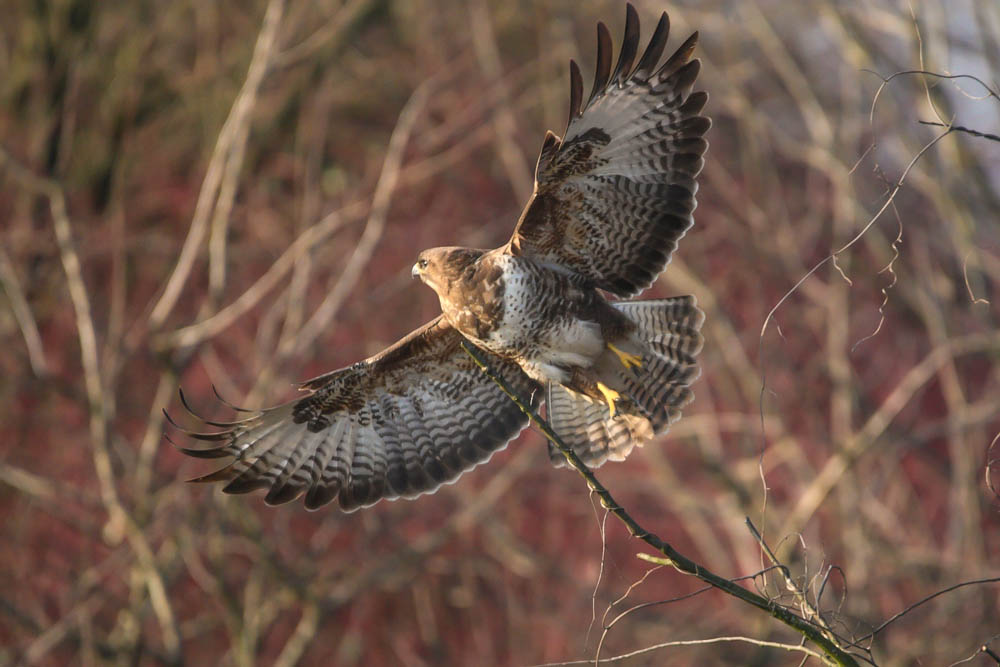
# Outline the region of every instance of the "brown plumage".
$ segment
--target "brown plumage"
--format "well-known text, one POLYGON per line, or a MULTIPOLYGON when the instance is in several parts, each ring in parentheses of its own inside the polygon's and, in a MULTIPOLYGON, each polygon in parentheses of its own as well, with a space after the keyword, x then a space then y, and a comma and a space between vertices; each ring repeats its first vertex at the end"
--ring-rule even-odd
POLYGON ((544 399, 552 426, 590 466, 624 458, 636 446, 665 431, 692 397, 689 385, 697 378, 703 316, 691 297, 641 301, 608 301, 604 293, 621 298, 636 295, 655 281, 690 225, 710 120, 700 114, 708 95, 691 91, 701 65, 691 58, 698 36, 694 33, 661 65, 670 25, 664 13, 638 63, 639 26, 636 12, 628 5, 623 46, 612 70, 611 40, 605 25, 598 24, 598 55, 594 84, 585 104, 579 67, 570 62, 570 119, 563 138, 546 133, 535 171, 535 189, 508 243, 497 249, 437 248, 421 252, 412 271, 438 293, 443 314, 372 358, 303 383, 307 396, 234 422, 205 422, 223 430, 189 435, 214 444, 181 451, 200 458, 231 458, 227 466, 194 481, 227 481, 224 491, 237 494, 264 487, 268 504, 284 503, 304 494, 306 508, 315 509, 335 499, 348 511, 388 498, 411 497, 432 491, 490 457, 524 429, 528 419, 476 366, 460 346, 463 337, 486 353, 496 371, 536 408, 544 399))

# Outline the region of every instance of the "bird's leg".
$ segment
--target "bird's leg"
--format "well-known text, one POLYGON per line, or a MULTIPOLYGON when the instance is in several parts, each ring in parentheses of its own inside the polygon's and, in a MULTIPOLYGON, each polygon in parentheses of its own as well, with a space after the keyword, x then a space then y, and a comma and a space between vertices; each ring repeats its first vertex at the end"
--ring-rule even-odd
POLYGON ((631 354, 620 349, 613 344, 609 342, 606 344, 607 348, 616 354, 622 364, 627 369, 640 368, 642 365, 641 357, 631 354))
POLYGON ((595 401, 603 397, 609 408, 611 417, 615 416, 617 412, 616 401, 621 398, 621 394, 599 380, 587 370, 578 367, 573 369, 571 381, 563 385, 566 389, 595 401))
POLYGON ((597 386, 598 389, 604 397, 608 404, 610 412, 610 416, 614 417, 616 413, 616 405, 615 401, 620 397, 620 393, 610 388, 602 382, 598 381, 597 386))

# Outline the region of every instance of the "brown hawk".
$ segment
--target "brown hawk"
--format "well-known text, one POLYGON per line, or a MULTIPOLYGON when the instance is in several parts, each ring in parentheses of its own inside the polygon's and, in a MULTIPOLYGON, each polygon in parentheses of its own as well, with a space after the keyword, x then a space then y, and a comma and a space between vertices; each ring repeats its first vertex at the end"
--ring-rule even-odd
POLYGON ((579 67, 570 62, 570 113, 563 139, 547 132, 535 169, 535 188, 508 243, 496 249, 434 248, 420 253, 412 272, 437 292, 443 314, 375 356, 301 384, 307 396, 233 422, 206 422, 224 430, 190 435, 214 445, 181 450, 192 457, 233 459, 222 469, 193 481, 228 481, 222 491, 239 494, 265 487, 267 504, 285 503, 305 493, 305 507, 315 509, 335 500, 348 512, 385 498, 414 497, 431 492, 491 457, 525 428, 528 418, 476 365, 460 345, 463 338, 478 347, 510 385, 536 408, 545 401, 550 424, 590 467, 625 458, 634 446, 666 431, 692 397, 689 386, 697 377, 703 315, 692 296, 640 301, 608 300, 634 296, 653 283, 691 224, 710 120, 701 114, 708 95, 692 91, 701 63, 691 58, 698 36, 694 33, 661 65, 670 25, 665 12, 638 63, 639 24, 635 9, 628 5, 623 46, 613 68, 609 30, 599 23, 596 80, 585 102, 579 67))

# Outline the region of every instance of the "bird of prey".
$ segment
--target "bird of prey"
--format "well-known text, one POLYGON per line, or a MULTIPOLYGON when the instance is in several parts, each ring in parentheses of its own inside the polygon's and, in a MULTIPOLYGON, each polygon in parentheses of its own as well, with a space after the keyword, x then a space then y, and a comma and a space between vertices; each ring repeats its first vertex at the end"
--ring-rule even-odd
POLYGON ((347 512, 384 499, 411 498, 431 492, 489 458, 521 432, 529 419, 475 363, 461 346, 463 340, 475 346, 499 375, 535 409, 546 403, 546 416, 554 429, 589 467, 625 458, 633 448, 666 431, 693 397, 689 386, 700 374, 694 358, 703 344, 700 330, 704 317, 693 296, 627 301, 652 284, 668 263, 679 240, 692 225, 698 174, 703 166, 710 120, 702 114, 708 94, 692 91, 701 63, 691 57, 698 39, 695 32, 661 63, 670 25, 664 12, 643 54, 639 57, 639 20, 633 7, 628 5, 623 43, 614 67, 609 30, 599 22, 596 77, 586 100, 579 68, 571 60, 569 120, 562 138, 547 131, 535 166, 535 188, 507 244, 490 250, 454 246, 421 251, 411 272, 438 293, 442 314, 373 357, 302 383, 303 397, 232 422, 205 422, 221 431, 188 434, 211 445, 181 450, 194 457, 231 459, 224 468, 193 481, 226 481, 225 493, 267 489, 266 503, 281 504, 303 495, 308 510, 336 501, 347 512))

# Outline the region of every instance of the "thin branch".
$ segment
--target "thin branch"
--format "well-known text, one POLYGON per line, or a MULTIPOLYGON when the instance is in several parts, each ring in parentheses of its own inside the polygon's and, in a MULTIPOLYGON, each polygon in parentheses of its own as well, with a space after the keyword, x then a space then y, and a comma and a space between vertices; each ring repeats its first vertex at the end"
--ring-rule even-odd
POLYGON ((994 437, 986 452, 987 459, 984 467, 985 479, 985 486, 995 495, 1000 497, 1000 488, 996 487, 992 480, 993 469, 996 463, 1000 463, 1000 458, 996 457, 992 455, 993 450, 1000 439, 1000 431, 994 437))
POLYGON ((518 201, 527 201, 531 196, 533 185, 531 175, 533 171, 532 166, 520 148, 516 138, 516 123, 512 114, 509 87, 503 78, 499 50, 488 9, 484 0, 478 0, 470 5, 470 19, 473 45, 482 71, 488 80, 494 81, 500 101, 493 106, 494 145, 518 201))
MULTIPOLYGON (((683 646, 693 646, 729 642, 743 642, 763 647, 778 648, 786 651, 803 653, 808 656, 827 661, 825 656, 804 646, 779 643, 742 636, 726 636, 697 640, 681 640, 666 642, 646 647, 638 650, 604 659, 603 662, 618 662, 664 648, 683 646)), ((572 661, 540 664, 532 667, 558 667, 590 664, 595 661, 587 660, 572 661)))
POLYGON ((161 372, 155 393, 151 404, 144 434, 139 447, 134 476, 135 497, 139 499, 139 507, 142 508, 144 503, 149 500, 148 491, 152 477, 153 466, 157 449, 162 442, 164 422, 163 409, 168 403, 170 399, 177 391, 179 384, 179 380, 176 373, 171 368, 161 372))
POLYGON ((815 604, 809 601, 805 592, 795 582, 788 567, 778 559, 750 518, 746 517, 745 522, 752 535, 768 558, 781 574, 784 580, 786 587, 797 599, 804 614, 808 614, 808 618, 826 631, 828 637, 833 637, 833 631, 815 604))
POLYGON ((953 667, 971 662, 978 656, 984 653, 990 657, 1000 666, 1000 656, 989 647, 989 643, 997 639, 1000 635, 995 635, 989 639, 978 647, 974 653, 964 659, 959 660, 948 665, 948 667, 953 667))
POLYGON ((857 643, 873 638, 891 624, 912 611, 926 603, 942 595, 967 586, 994 583, 1000 583, 1000 577, 991 577, 961 582, 939 590, 908 606, 888 619, 869 633, 857 639, 857 643))
POLYGON ((593 497, 591 494, 591 503, 595 513, 595 517, 598 521, 598 525, 601 538, 601 554, 598 574, 591 597, 591 609, 592 615, 585 639, 585 646, 589 641, 590 634, 596 621, 596 602, 601 583, 602 583, 605 571, 607 554, 607 539, 606 526, 608 515, 607 510, 601 519, 596 516, 597 512, 597 507, 593 503, 593 497))
POLYGON ((58 645, 70 635, 74 626, 79 624, 81 618, 92 616, 104 601, 99 595, 93 595, 73 607, 71 611, 52 623, 48 624, 42 632, 38 634, 24 650, 24 663, 30 665, 39 664, 58 645))
POLYGON ((888 84, 895 79, 902 76, 913 75, 921 75, 950 80, 968 79, 976 82, 986 90, 986 94, 978 98, 973 96, 973 99, 984 99, 992 97, 1000 100, 1000 94, 976 76, 965 74, 949 75, 920 69, 899 71, 887 77, 884 77, 876 72, 868 69, 860 70, 878 77, 882 81, 873 98, 869 116, 869 122, 873 124, 874 118, 874 114, 877 103, 882 93, 888 84))
POLYGON ((415 89, 400 113, 390 139, 380 176, 375 188, 368 220, 360 238, 337 281, 327 296, 289 345, 278 350, 279 357, 302 352, 325 330, 356 283, 383 233, 393 194, 398 183, 405 149, 416 123, 438 80, 433 77, 426 80, 415 89))
POLYGON ((957 125, 931 121, 926 121, 920 120, 919 123, 924 125, 947 128, 949 132, 955 131, 962 132, 978 137, 984 138, 993 141, 1000 142, 1000 136, 991 133, 987 133, 957 125))
MULTIPOLYGON (((665 600, 659 600, 643 603, 636 604, 617 615, 611 622, 604 625, 603 630, 595 650, 595 657, 594 662, 598 663, 600 659, 600 654, 606 639, 612 628, 622 619, 634 612, 656 606, 671 604, 695 597, 713 589, 713 586, 704 586, 690 593, 665 600)), ((640 580, 629 587, 629 592, 637 585, 643 582, 649 574, 666 566, 662 563, 649 570, 646 573, 640 580)), ((639 556, 643 556, 647 554, 639 554, 639 556)))
POLYGON ((86 290, 62 191, 57 188, 48 195, 58 244, 76 316, 86 388, 91 414, 91 431, 95 466, 100 484, 102 498, 109 513, 109 521, 106 527, 106 537, 113 541, 123 532, 139 560, 154 612, 160 624, 165 646, 172 656, 180 656, 180 635, 162 576, 156 565, 155 556, 142 530, 128 513, 117 493, 108 445, 107 408, 99 366, 96 337, 89 299, 86 290))
POLYGON ((104 530, 105 540, 113 545, 125 537, 138 558, 153 609, 161 628, 165 646, 172 657, 180 656, 180 636, 163 578, 156 565, 155 556, 141 527, 137 525, 118 495, 109 448, 108 418, 110 397, 104 393, 95 327, 89 298, 67 208, 64 192, 58 182, 38 176, 19 164, 5 151, 0 148, 0 164, 5 164, 17 180, 30 192, 47 199, 60 255, 75 316, 88 409, 93 458, 102 500, 109 517, 104 530))
POLYGON ((963 276, 966 289, 972 305, 990 305, 990 301, 986 299, 976 297, 969 280, 968 267, 968 261, 975 250, 970 250, 966 255, 963 261, 963 276))
MULTIPOLYGON (((712 590, 714 586, 706 586, 686 594, 671 598, 638 603, 620 613, 609 622, 605 622, 607 615, 611 610, 613 606, 621 602, 630 594, 633 589, 645 581, 650 574, 661 569, 667 565, 661 559, 645 554, 636 554, 640 559, 656 563, 657 566, 647 571, 641 579, 631 584, 625 594, 609 606, 602 620, 604 627, 597 650, 597 655, 611 629, 619 622, 631 614, 638 611, 656 606, 671 604, 695 597, 712 590)), ((748 580, 755 580, 759 577, 776 568, 776 566, 770 566, 760 571, 732 579, 733 582, 748 580)))
POLYGON ((317 603, 313 601, 308 601, 303 603, 299 622, 279 655, 275 660, 274 667, 294 667, 300 660, 317 633, 321 616, 317 603))
POLYGON ((821 648, 831 664, 858 666, 855 656, 849 654, 832 641, 818 628, 789 610, 734 583, 686 557, 655 534, 642 527, 613 497, 570 447, 565 444, 546 421, 515 393, 500 376, 495 373, 475 346, 463 340, 462 347, 489 378, 498 385, 531 420, 548 440, 561 452, 568 462, 586 481, 590 489, 600 497, 603 505, 625 525, 631 535, 641 540, 667 558, 659 559, 640 554, 645 560, 672 566, 680 572, 691 575, 765 612, 798 632, 821 648))
POLYGON ((761 361, 761 381, 758 400, 760 427, 760 445, 758 466, 764 493, 762 515, 766 514, 768 495, 768 488, 763 470, 763 460, 768 438, 765 421, 764 400, 767 390, 767 371, 763 351, 765 335, 768 327, 783 304, 805 284, 807 280, 828 262, 835 262, 838 256, 848 250, 867 234, 890 206, 894 205, 895 198, 901 190, 908 175, 923 155, 950 133, 946 130, 926 144, 911 160, 903 171, 881 207, 855 235, 840 248, 832 252, 812 266, 792 287, 788 289, 766 315, 758 337, 758 357, 761 361))
MULTIPOLYGON (((663 603, 666 601, 657 601, 650 603, 642 603, 634 606, 622 614, 619 614, 610 624, 606 623, 607 617, 615 606, 625 601, 634 589, 643 583, 653 573, 663 568, 661 565, 656 565, 645 572, 640 579, 633 582, 620 597, 610 603, 607 607, 602 617, 602 625, 609 627, 615 623, 619 618, 637 607, 644 607, 663 603)), ((711 589, 707 587, 699 589, 698 593, 711 589)))
MULTIPOLYGON (((922 157, 927 152, 950 132, 946 131, 937 136, 925 145, 911 160, 897 181, 882 206, 856 234, 853 238, 818 262, 797 281, 778 301, 767 314, 761 328, 760 336, 761 340, 766 332, 767 328, 777 311, 801 286, 806 281, 824 265, 849 249, 863 237, 893 203, 911 170, 922 157)), ((763 386, 760 393, 764 393, 763 386)))
POLYGON ((349 28, 374 4, 373 0, 348 0, 327 22, 301 41, 279 53, 274 60, 275 67, 286 68, 296 65, 305 60, 313 57, 316 51, 323 48, 330 48, 330 44, 338 44, 349 28))
MULTIPOLYGON (((11 308, 21 330, 27 349, 31 366, 36 376, 40 378, 47 376, 49 372, 41 339, 37 325, 20 284, 15 268, 4 249, 0 246, 0 283, 7 295, 11 308)), ((5 160, 3 152, 0 148, 0 164, 5 160)))
POLYGON ((851 436, 830 458, 799 498, 786 520, 784 533, 799 532, 806 522, 815 512, 853 463, 873 445, 916 392, 933 378, 938 371, 954 357, 1000 349, 1000 334, 995 333, 989 334, 983 333, 953 339, 944 345, 937 347, 916 365, 912 367, 860 429, 851 436))
MULTIPOLYGON (((208 229, 213 210, 222 202, 220 191, 228 164, 233 158, 233 150, 250 122, 250 113, 254 107, 261 84, 269 69, 284 6, 284 0, 271 0, 267 8, 260 33, 258 37, 244 83, 219 134, 195 208, 193 219, 176 265, 160 297, 150 315, 150 327, 155 330, 161 326, 176 304, 189 275, 208 229)), ((217 243, 213 254, 218 262, 219 249, 217 243)))
POLYGON ((170 332, 154 336, 152 342, 154 349, 160 350, 193 346, 218 334, 233 324, 239 317, 248 312, 279 284, 300 258, 339 229, 363 208, 363 203, 357 202, 344 209, 330 213, 317 223, 311 226, 298 237, 253 285, 240 295, 235 301, 208 318, 170 332))
POLYGON ((64 489, 60 485, 44 476, 38 475, 30 471, 16 467, 3 461, 0 465, 0 482, 27 495, 46 500, 57 498, 64 489))

